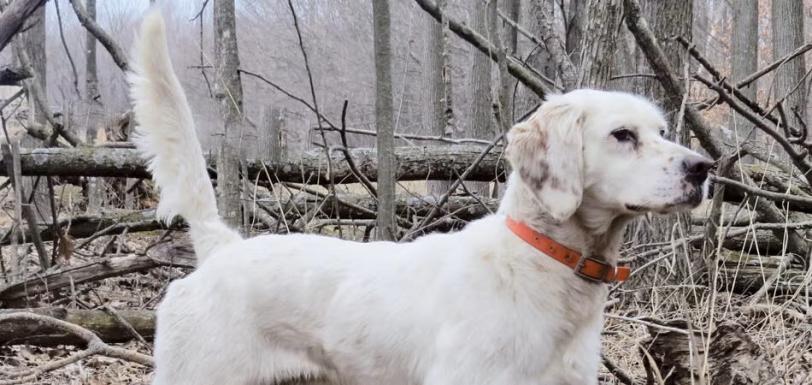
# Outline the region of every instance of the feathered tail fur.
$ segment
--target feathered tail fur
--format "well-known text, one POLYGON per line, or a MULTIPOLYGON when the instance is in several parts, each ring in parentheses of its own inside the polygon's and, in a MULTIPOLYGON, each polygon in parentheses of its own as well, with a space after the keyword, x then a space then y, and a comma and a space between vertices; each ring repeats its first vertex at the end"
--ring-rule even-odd
POLYGON ((190 232, 199 264, 218 247, 242 239, 238 233, 224 224, 218 214, 214 190, 211 184, 188 102, 170 61, 163 18, 158 11, 151 11, 143 21, 133 56, 132 71, 128 76, 137 124, 134 141, 139 151, 148 162, 148 167, 160 191, 160 202, 157 209, 159 219, 169 222, 176 215, 182 216, 190 226, 190 232))

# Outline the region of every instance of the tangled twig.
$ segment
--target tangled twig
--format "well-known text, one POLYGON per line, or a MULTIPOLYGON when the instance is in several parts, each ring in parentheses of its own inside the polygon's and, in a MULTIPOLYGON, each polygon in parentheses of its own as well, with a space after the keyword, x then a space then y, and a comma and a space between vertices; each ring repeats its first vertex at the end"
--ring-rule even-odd
POLYGON ((86 349, 74 355, 33 368, 10 372, 4 372, 3 375, 10 379, 0 381, 0 385, 8 385, 26 383, 33 381, 43 374, 66 366, 92 356, 99 355, 134 362, 146 366, 155 366, 152 357, 136 352, 106 344, 93 332, 77 325, 48 316, 26 312, 13 313, 0 315, 0 323, 20 320, 35 323, 44 323, 61 330, 74 335, 86 341, 87 345, 86 349))

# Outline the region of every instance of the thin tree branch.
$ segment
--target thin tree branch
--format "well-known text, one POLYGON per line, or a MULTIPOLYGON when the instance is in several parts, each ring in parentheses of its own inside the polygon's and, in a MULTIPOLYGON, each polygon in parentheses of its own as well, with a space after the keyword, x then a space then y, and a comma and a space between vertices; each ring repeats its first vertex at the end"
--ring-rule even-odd
POLYGON ((73 82, 74 90, 77 96, 77 97, 81 98, 81 94, 79 89, 78 82, 79 82, 77 69, 65 39, 64 33, 61 13, 59 5, 59 1, 54 1, 53 3, 56 10, 59 34, 62 45, 65 53, 70 65, 73 77, 73 82))
POLYGON ((743 105, 743 103, 737 100, 725 90, 723 86, 704 77, 698 74, 693 77, 698 80, 709 88, 717 93, 721 99, 725 101, 729 106, 760 129, 775 139, 776 141, 792 159, 793 163, 801 172, 812 186, 812 173, 810 172, 812 165, 806 162, 805 158, 807 154, 798 152, 788 140, 780 133, 771 127, 759 116, 743 105))
MULTIPOLYGON (((444 18, 448 25, 450 30, 498 63, 498 57, 496 49, 494 45, 484 37, 465 25, 443 14, 436 4, 429 0, 414 0, 420 7, 440 23, 444 18)), ((510 73, 519 81, 543 99, 543 96, 551 91, 545 80, 537 75, 525 64, 515 57, 507 56, 507 66, 510 73)))
POLYGON ((628 385, 634 385, 634 382, 631 376, 622 369, 609 358, 605 354, 601 354, 602 361, 607 370, 613 374, 621 383, 628 385))
MULTIPOLYGON (((737 98, 754 112, 763 117, 776 124, 779 124, 779 119, 771 115, 770 111, 765 110, 754 100, 748 97, 738 88, 730 84, 725 78, 692 44, 682 37, 678 37, 677 40, 700 65, 707 70, 710 75, 730 93, 737 98)), ((716 105, 723 100, 719 97, 716 97, 716 105)))
MULTIPOLYGON (((443 136, 436 136, 420 135, 400 133, 395 133, 394 136, 399 139, 408 140, 436 141, 445 143, 462 145, 463 144, 471 144, 486 145, 490 144, 490 141, 486 140, 471 138, 463 138, 455 139, 443 136)), ((370 130, 348 128, 343 129, 346 133, 370 136, 376 136, 377 132, 370 130)), ((342 129, 331 128, 323 128, 323 130, 341 132, 342 129)))
POLYGON ((377 191, 375 187, 358 169, 354 161, 350 152, 346 135, 346 114, 349 101, 345 100, 342 107, 341 124, 341 130, 339 131, 342 144, 341 150, 350 169, 355 177, 365 186, 367 190, 372 196, 377 198, 377 191))
POLYGON ((794 51, 782 57, 743 79, 736 84, 736 88, 741 88, 746 86, 768 73, 776 69, 786 63, 803 54, 812 49, 812 43, 806 43, 798 48, 794 51))
POLYGON ((323 121, 329 125, 332 129, 339 130, 339 128, 334 124, 326 117, 318 112, 316 107, 300 97, 297 96, 288 91, 261 75, 260 74, 249 71, 242 69, 238 69, 239 72, 250 76, 258 79, 269 85, 290 98, 304 105, 313 112, 317 114, 317 118, 323 121))
POLYGON ((812 198, 803 197, 795 195, 778 193, 761 189, 730 179, 721 176, 711 175, 710 177, 713 182, 734 187, 747 193, 754 195, 763 197, 773 201, 793 203, 807 207, 812 208, 812 198))
POLYGON ((205 0, 202 5, 200 9, 195 15, 195 16, 190 19, 190 21, 194 21, 197 19, 202 18, 202 17, 209 2, 209 0, 205 0))
POLYGON ((101 45, 104 46, 116 64, 122 71, 127 72, 129 71, 129 66, 127 56, 121 48, 109 34, 95 21, 89 17, 83 5, 77 0, 69 0, 72 5, 76 15, 80 22, 90 33, 94 35, 101 45))

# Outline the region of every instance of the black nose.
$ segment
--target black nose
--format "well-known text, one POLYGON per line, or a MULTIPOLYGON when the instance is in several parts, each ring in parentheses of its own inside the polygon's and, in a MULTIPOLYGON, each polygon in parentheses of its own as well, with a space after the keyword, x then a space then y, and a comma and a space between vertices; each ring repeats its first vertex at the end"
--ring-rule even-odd
POLYGON ((688 156, 682 161, 683 170, 685 173, 685 177, 688 181, 698 185, 704 182, 708 175, 708 172, 711 168, 713 164, 710 160, 700 156, 688 156))

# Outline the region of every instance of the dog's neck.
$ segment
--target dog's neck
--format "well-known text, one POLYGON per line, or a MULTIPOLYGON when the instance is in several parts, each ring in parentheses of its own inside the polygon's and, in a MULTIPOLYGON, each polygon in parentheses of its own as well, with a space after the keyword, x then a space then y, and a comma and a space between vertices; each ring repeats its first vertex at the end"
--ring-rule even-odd
POLYGON ((583 255, 599 258, 612 265, 617 264, 624 231, 626 225, 632 217, 627 215, 623 215, 591 204, 592 200, 585 197, 582 204, 573 216, 561 222, 553 221, 539 206, 531 194, 528 186, 524 185, 519 176, 514 171, 509 178, 504 196, 501 202, 498 212, 526 224, 535 230, 570 248, 580 251, 583 255))

